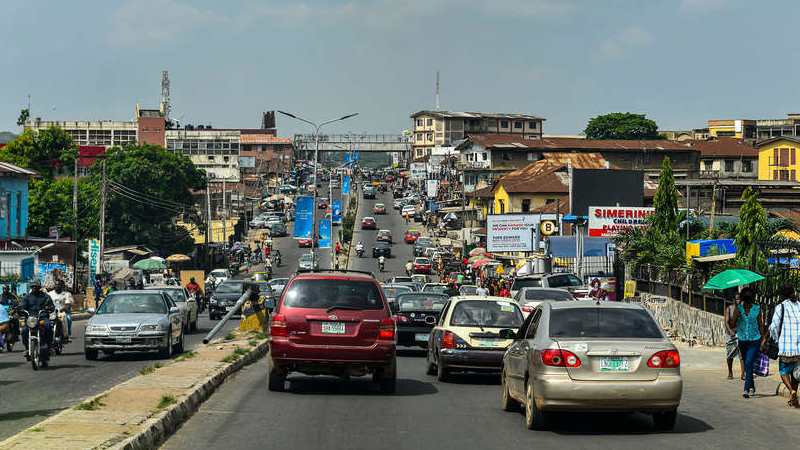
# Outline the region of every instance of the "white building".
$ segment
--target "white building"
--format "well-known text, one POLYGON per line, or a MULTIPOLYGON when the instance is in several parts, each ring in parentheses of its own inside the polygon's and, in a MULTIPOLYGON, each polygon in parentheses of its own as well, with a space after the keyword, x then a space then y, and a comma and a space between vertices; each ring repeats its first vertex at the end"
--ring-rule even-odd
POLYGON ((223 180, 236 183, 240 181, 240 167, 239 163, 240 141, 241 134, 240 130, 211 129, 199 128, 170 130, 166 130, 166 145, 168 149, 188 156, 197 167, 205 169, 211 182, 218 182, 223 180))

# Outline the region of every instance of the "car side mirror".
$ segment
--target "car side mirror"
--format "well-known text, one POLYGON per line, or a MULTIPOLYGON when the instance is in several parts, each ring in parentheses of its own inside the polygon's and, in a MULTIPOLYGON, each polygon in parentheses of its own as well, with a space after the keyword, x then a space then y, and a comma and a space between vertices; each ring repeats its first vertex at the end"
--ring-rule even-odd
POLYGON ((180 313, 180 308, 176 307, 170 307, 169 312, 170 314, 179 313, 180 313))
POLYGON ((514 330, 510 329, 501 329, 498 333, 499 337, 502 339, 516 339, 516 333, 514 330))
POLYGON ((88 308, 87 311, 89 314, 94 314, 96 313, 96 309, 94 308, 88 308))

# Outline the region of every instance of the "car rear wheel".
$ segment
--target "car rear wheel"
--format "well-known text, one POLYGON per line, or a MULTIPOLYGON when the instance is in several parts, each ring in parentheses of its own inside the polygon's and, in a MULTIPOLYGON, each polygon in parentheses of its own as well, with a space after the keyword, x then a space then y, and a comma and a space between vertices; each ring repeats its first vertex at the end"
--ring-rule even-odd
POLYGON ((664 431, 668 431, 673 429, 675 425, 677 416, 677 411, 671 411, 667 412, 657 413, 653 414, 653 419, 654 425, 656 429, 664 431))
POLYGON ((509 412, 518 411, 520 405, 516 400, 511 397, 508 387, 506 372, 504 367, 501 377, 502 394, 501 401, 501 406, 503 410, 509 412))
POLYGON ((269 391, 278 392, 284 391, 285 384, 286 378, 286 373, 281 369, 275 366, 273 361, 270 357, 268 360, 268 387, 269 391))
POLYGON ((379 383, 381 393, 395 393, 396 389, 396 361, 393 359, 389 366, 374 373, 373 380, 379 383))
POLYGON ((426 374, 430 376, 436 375, 437 374, 437 370, 436 365, 428 361, 427 364, 426 374))
POLYGON ((439 382, 448 382, 450 379, 450 371, 442 366, 443 365, 439 364, 437 366, 437 378, 439 382))
POLYGON ((529 430, 541 430, 545 428, 546 424, 546 414, 537 408, 535 401, 532 383, 528 383, 526 390, 525 420, 526 426, 529 430))

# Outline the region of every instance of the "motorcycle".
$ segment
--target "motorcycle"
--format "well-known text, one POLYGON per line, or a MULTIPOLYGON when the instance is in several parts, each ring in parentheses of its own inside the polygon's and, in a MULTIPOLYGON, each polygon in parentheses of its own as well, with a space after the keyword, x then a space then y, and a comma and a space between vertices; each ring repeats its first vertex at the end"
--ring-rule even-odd
POLYGON ((4 332, 2 338, 8 352, 13 351, 14 344, 20 341, 18 311, 16 307, 12 307, 8 305, 3 305, 2 307, 6 308, 10 319, 10 325, 8 331, 4 332))
POLYGON ((53 335, 53 340, 52 351, 54 355, 59 355, 61 354, 66 343, 66 338, 63 327, 62 319, 64 319, 66 312, 58 310, 50 313, 50 319, 53 335))
POLYGON ((40 367, 44 368, 48 366, 50 355, 50 349, 46 341, 45 320, 49 318, 48 311, 40 311, 38 316, 33 316, 24 311, 20 311, 23 321, 26 325, 28 329, 28 338, 29 342, 27 359, 31 362, 32 369, 37 371, 40 367))
POLYGON ((364 251, 364 249, 362 248, 360 248, 356 250, 359 258, 362 258, 364 251))
POLYGON ((276 266, 280 267, 281 265, 281 256, 282 255, 278 254, 275 256, 275 260, 276 266))
POLYGON ((383 272, 384 271, 385 263, 383 262, 379 262, 379 266, 380 272, 383 272))

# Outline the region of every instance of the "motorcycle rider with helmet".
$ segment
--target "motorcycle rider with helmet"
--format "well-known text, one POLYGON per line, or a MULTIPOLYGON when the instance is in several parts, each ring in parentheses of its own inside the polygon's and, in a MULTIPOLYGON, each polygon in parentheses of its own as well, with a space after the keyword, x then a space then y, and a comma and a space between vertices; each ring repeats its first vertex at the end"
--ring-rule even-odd
MULTIPOLYGON (((54 310, 54 304, 50 296, 41 291, 41 281, 34 279, 30 284, 31 291, 23 297, 20 303, 20 309, 26 311, 31 317, 37 317, 41 311, 45 311, 50 312, 54 310)), ((52 329, 50 322, 49 316, 42 318, 45 322, 44 326, 45 338, 48 348, 52 347, 53 340, 52 329)), ((25 347, 24 357, 28 358, 29 332, 27 323, 23 323, 22 330, 22 340, 25 347)))
POLYGON ((70 311, 74 301, 72 296, 69 292, 65 290, 65 283, 60 279, 56 284, 54 290, 50 291, 48 294, 52 300, 57 311, 64 311, 64 317, 62 320, 62 334, 65 329, 68 334, 65 336, 61 336, 64 338, 64 342, 70 342, 71 331, 72 327, 72 321, 70 311))
POLYGON ((361 257, 364 251, 364 246, 362 242, 363 241, 359 241, 356 246, 356 250, 359 257, 361 257))

